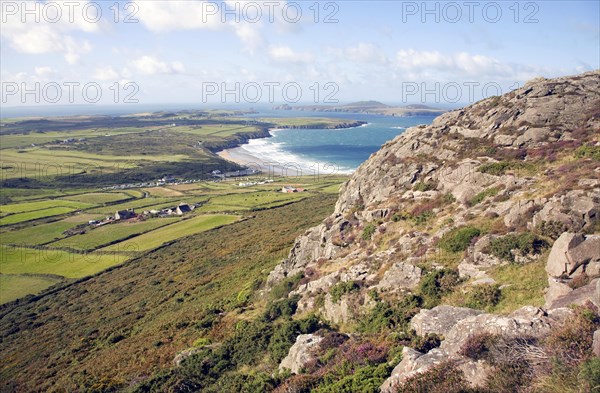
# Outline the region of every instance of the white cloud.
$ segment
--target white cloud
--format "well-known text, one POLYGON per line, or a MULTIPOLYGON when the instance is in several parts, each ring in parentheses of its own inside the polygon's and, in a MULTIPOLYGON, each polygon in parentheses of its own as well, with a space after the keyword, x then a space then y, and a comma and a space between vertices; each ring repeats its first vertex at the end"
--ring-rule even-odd
POLYGON ((353 47, 346 48, 344 51, 344 54, 346 58, 353 61, 371 63, 378 63, 383 64, 387 62, 387 58, 385 54, 381 48, 371 43, 360 43, 353 47))
POLYGON ((108 66, 104 67, 100 67, 96 68, 94 74, 94 78, 102 81, 115 80, 119 77, 119 73, 111 66, 108 66))
POLYGON ((154 32, 160 32, 178 30, 200 29, 207 28, 216 29, 222 25, 218 4, 205 1, 144 1, 138 0, 133 2, 138 6, 138 11, 135 16, 150 30, 154 32))
POLYGON ((296 52, 289 47, 282 45, 269 47, 268 54, 271 59, 276 62, 298 64, 305 63, 309 63, 313 60, 314 56, 309 52, 296 52))
POLYGON ((151 56, 145 55, 131 62, 132 67, 142 74, 146 75, 165 74, 174 74, 181 73, 185 72, 185 68, 183 64, 177 61, 170 63, 165 62, 151 56))
POLYGON ((486 77, 509 77, 515 74, 516 70, 510 65, 493 58, 482 55, 474 55, 464 52, 450 55, 444 54, 438 51, 418 51, 411 49, 407 50, 401 50, 397 52, 395 60, 395 66, 402 70, 407 71, 414 75, 420 75, 424 76, 439 73, 447 74, 456 77, 473 77, 477 78, 486 77))
POLYGON ((26 1, 16 4, 15 13, 9 12, 3 7, 6 12, 3 16, 2 30, 0 28, 0 37, 7 42, 17 52, 29 54, 63 53, 66 61, 70 64, 76 63, 82 55, 91 51, 91 45, 85 40, 77 40, 67 33, 72 32, 79 32, 92 33, 100 30, 100 24, 84 19, 82 10, 89 1, 77 2, 73 9, 66 5, 67 1, 47 2, 26 1), (25 10, 32 11, 37 11, 25 14, 25 10), (54 11, 59 10, 61 16, 54 11), (52 6, 48 6, 51 2, 52 6))

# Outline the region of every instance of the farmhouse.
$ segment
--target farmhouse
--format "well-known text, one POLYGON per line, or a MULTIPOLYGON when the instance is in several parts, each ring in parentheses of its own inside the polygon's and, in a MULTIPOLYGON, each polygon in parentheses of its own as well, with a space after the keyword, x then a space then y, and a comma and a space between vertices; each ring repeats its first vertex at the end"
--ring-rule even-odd
POLYGON ((180 204, 175 210, 175 214, 179 215, 183 215, 185 213, 189 213, 194 209, 188 204, 180 204))
POLYGON ((137 216, 134 210, 135 209, 130 209, 126 210, 121 210, 116 212, 114 218, 116 220, 123 220, 135 217, 137 216))

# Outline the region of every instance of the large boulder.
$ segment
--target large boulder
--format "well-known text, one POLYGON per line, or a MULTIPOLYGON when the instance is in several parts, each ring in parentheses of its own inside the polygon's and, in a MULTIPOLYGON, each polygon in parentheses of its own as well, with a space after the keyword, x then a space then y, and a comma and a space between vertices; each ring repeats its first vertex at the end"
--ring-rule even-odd
POLYGON ((396 262, 385 272, 383 277, 375 288, 388 291, 395 291, 403 289, 413 289, 417 287, 420 281, 422 272, 420 268, 408 263, 400 262, 396 262))
POLYGON ((411 319, 410 326, 418 335, 423 336, 429 334, 436 334, 444 337, 458 322, 469 317, 472 317, 484 313, 481 311, 469 308, 441 305, 429 310, 427 309, 423 309, 411 319))
POLYGON ((583 305, 589 302, 600 308, 600 279, 596 279, 584 286, 571 291, 564 295, 557 298, 546 304, 549 309, 569 307, 571 305, 583 305))
POLYGON ((298 336, 295 342, 290 349, 287 356, 282 360, 279 366, 279 370, 289 369, 293 374, 297 374, 310 363, 316 359, 316 353, 323 338, 320 336, 312 334, 304 334, 298 336))
MULTIPOLYGON (((600 263, 600 235, 585 236, 581 234, 575 233, 564 232, 555 242, 550 253, 546 266, 546 270, 549 275, 555 277, 568 276, 572 276, 580 267, 584 267, 580 272, 585 272, 585 265, 591 264, 596 264, 600 263)), ((593 265, 592 269, 597 269, 593 265)))

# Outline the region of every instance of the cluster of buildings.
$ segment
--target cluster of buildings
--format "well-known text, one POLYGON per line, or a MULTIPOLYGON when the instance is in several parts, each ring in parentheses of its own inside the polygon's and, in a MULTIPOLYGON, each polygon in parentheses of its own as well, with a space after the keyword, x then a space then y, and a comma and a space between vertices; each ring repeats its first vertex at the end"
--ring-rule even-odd
POLYGON ((226 178, 235 177, 251 176, 260 173, 260 171, 256 169, 251 169, 247 168, 247 169, 240 170, 229 172, 224 172, 224 173, 219 170, 215 170, 211 172, 212 176, 214 177, 222 180, 226 178))
POLYGON ((299 188, 291 186, 283 186, 281 190, 282 193, 290 193, 303 192, 306 190, 303 188, 299 188))
POLYGON ((240 187, 246 187, 258 185, 263 185, 269 183, 271 183, 275 180, 271 179, 266 179, 261 181, 247 182, 241 182, 237 185, 240 187))
POLYGON ((201 203, 191 204, 185 203, 181 203, 175 207, 156 210, 143 211, 141 214, 136 213, 134 209, 118 210, 113 216, 109 216, 102 220, 90 220, 88 224, 96 227, 115 222, 137 218, 145 219, 151 217, 164 217, 176 215, 181 216, 185 214, 190 213, 197 207, 201 205, 201 203))

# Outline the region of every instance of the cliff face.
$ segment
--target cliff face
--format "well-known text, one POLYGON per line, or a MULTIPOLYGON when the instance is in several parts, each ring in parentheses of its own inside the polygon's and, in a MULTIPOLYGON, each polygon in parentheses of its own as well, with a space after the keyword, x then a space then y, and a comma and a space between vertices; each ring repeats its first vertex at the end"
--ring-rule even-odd
MULTIPOLYGON (((299 296, 298 313, 312 311, 348 331, 382 299, 393 302, 422 289, 424 277, 431 277, 436 271, 453 272, 458 276, 453 288, 434 303, 422 304, 423 309, 446 301, 461 306, 460 293, 468 295, 479 284, 499 289, 493 272, 500 266, 547 266, 549 287, 546 291, 544 313, 551 309, 588 301, 600 306, 595 278, 600 271, 600 70, 576 76, 533 80, 521 88, 499 97, 492 97, 437 117, 431 125, 414 127, 386 144, 361 165, 342 189, 333 214, 322 223, 298 238, 288 257, 270 273, 267 286, 272 287, 287 277, 303 274, 304 278, 289 296, 299 296)), ((536 311, 517 309, 527 303, 509 300, 510 291, 501 294, 506 301, 505 313, 515 311, 522 322, 537 317, 536 311)), ((542 306, 539 293, 532 306, 542 306)), ((543 324, 551 326, 551 318, 546 314, 543 324)), ((390 386, 405 378, 400 376, 390 386)))

